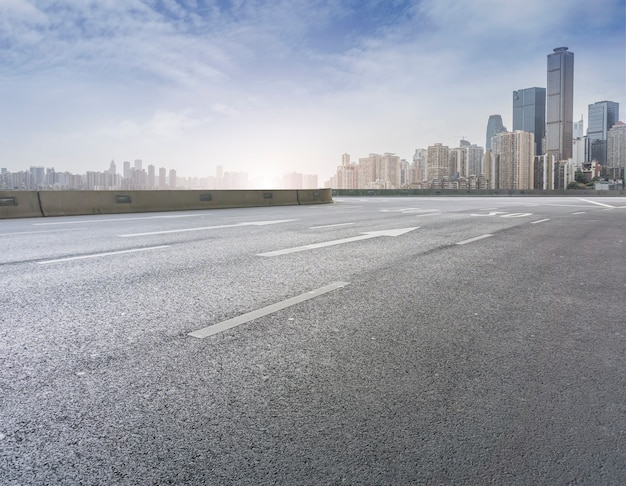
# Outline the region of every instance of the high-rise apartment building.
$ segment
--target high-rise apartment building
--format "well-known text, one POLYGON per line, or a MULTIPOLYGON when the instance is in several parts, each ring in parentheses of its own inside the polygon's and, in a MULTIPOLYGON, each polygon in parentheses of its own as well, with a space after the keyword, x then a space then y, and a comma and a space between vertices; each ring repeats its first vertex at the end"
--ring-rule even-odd
POLYGON ((428 147, 427 161, 428 169, 428 182, 431 183, 435 180, 442 181, 444 177, 449 177, 449 147, 445 146, 440 143, 438 143, 428 147))
POLYGON ((130 179, 131 177, 131 170, 130 161, 124 161, 123 164, 123 172, 122 174, 124 179, 130 179))
POLYGON ((472 144, 468 147, 466 147, 467 155, 467 165, 468 177, 473 175, 478 176, 483 173, 482 163, 484 154, 484 148, 479 146, 472 144))
POLYGON ((500 189, 532 189, 534 184, 534 133, 519 130, 511 132, 504 132, 496 135, 493 139, 492 148, 497 184, 495 188, 500 189))
POLYGON ((488 120, 486 132, 486 140, 485 149, 490 151, 491 147, 491 141, 492 137, 498 133, 506 132, 507 130, 502 121, 501 115, 490 115, 488 120))
POLYGON ((159 189, 163 189, 167 188, 166 168, 162 167, 160 168, 159 169, 159 189))
POLYGON ((369 154, 368 157, 359 158, 358 181, 358 185, 359 189, 372 189, 377 188, 378 170, 380 155, 376 154, 369 154))
POLYGON ((427 150, 419 148, 415 150, 413 157, 411 183, 420 183, 427 180, 427 150))
POLYGON ((148 165, 148 180, 147 185, 149 189, 154 189, 156 186, 156 177, 155 166, 151 164, 152 165, 148 165))
POLYGON ((543 153, 542 142, 545 130, 546 88, 536 87, 517 90, 513 92, 513 131, 520 130, 533 133, 535 142, 534 155, 539 155, 543 153))
POLYGON ((336 181, 334 187, 338 189, 358 189, 358 165, 350 162, 350 154, 344 153, 342 156, 342 165, 337 167, 336 181))
POLYGON ((358 187, 361 189, 395 189, 400 187, 401 183, 401 172, 400 157, 390 153, 385 153, 384 155, 376 154, 371 154, 367 157, 359 159, 358 176, 358 187))
POLYGON ((392 153, 386 153, 380 157, 378 176, 380 180, 381 187, 387 189, 396 189, 401 187, 401 166, 400 157, 392 153))
POLYGON ((626 169, 626 124, 618 120, 608 132, 607 143, 607 167, 609 170, 621 168, 621 178, 625 176, 624 172, 626 169))
POLYGON ((595 161, 606 167, 607 161, 607 146, 608 132, 619 119, 619 103, 608 101, 601 101, 588 105, 587 152, 587 161, 595 161))
POLYGON ((556 160, 565 160, 571 158, 572 152, 573 126, 573 98, 574 76, 574 54, 565 47, 554 48, 552 54, 547 55, 546 140, 545 152, 553 154, 556 160))
POLYGON ((449 169, 447 175, 451 176, 455 179, 459 177, 467 177, 468 173, 467 168, 467 152, 464 147, 458 147, 449 149, 449 169))

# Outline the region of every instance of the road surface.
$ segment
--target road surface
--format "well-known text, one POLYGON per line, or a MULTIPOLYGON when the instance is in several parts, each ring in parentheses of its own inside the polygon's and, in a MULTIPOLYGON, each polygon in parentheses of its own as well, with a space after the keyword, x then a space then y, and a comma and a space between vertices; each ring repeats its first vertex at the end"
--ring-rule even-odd
POLYGON ((0 221, 0 484, 593 484, 626 484, 626 197, 378 198, 338 198, 330 205, 28 219, 0 221))

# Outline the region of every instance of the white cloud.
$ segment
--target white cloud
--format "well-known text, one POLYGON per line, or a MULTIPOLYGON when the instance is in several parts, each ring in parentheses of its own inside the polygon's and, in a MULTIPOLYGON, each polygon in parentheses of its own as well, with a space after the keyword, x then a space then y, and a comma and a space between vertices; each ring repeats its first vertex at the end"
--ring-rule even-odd
POLYGON ((208 1, 70 0, 4 0, 0 6, 0 40, 12 48, 0 48, 0 103, 7 114, 0 121, 0 160, 22 161, 23 166, 45 159, 47 154, 63 154, 62 141, 72 143, 72 153, 83 153, 76 167, 116 152, 122 158, 155 158, 191 175, 196 164, 206 173, 206 165, 220 163, 230 170, 245 170, 246 166, 317 170, 322 181, 333 172, 343 152, 349 151, 355 159, 370 152, 393 152, 410 159, 415 148, 438 142, 454 144, 463 136, 483 145, 487 116, 499 112, 510 126, 511 90, 545 84, 546 55, 558 45, 568 45, 576 55, 576 113, 598 98, 624 102, 624 46, 623 7, 618 0, 598 0, 592 8, 581 0, 553 0, 548 11, 543 0, 528 0, 522 4, 497 0, 450 0, 337 2, 329 0, 233 1, 225 10, 208 1), (621 31, 615 12, 622 13, 621 31))

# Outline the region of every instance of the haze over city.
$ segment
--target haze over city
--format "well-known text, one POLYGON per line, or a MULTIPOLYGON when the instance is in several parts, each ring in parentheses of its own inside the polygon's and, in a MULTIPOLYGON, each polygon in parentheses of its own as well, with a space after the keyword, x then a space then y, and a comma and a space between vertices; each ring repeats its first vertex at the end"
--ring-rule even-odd
POLYGON ((0 166, 16 171, 35 165, 77 172, 106 170, 111 162, 141 159, 147 164, 176 168, 179 175, 202 177, 215 173, 218 165, 268 182, 286 172, 318 174, 320 185, 333 174, 344 152, 356 159, 372 152, 391 152, 409 160, 415 150, 438 142, 455 147, 462 138, 484 146, 486 122, 490 114, 501 114, 505 125, 511 127, 512 90, 546 85, 546 56, 557 46, 567 46, 575 54, 574 119, 586 118, 588 104, 607 99, 626 107, 625 7, 623 0, 576 1, 527 1, 521 6, 512 2, 435 0, 382 2, 378 1, 164 1, 115 0, 101 2, 4 0, 0 5, 0 104, 0 166))

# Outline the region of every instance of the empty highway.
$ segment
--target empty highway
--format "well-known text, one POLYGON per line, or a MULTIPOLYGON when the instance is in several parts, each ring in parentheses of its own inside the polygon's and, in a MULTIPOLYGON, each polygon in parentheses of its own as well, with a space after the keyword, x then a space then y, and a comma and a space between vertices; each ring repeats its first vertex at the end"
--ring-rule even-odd
POLYGON ((507 484, 626 484, 626 197, 475 197, 337 198, 328 205, 0 220, 0 485, 62 484, 507 484))

